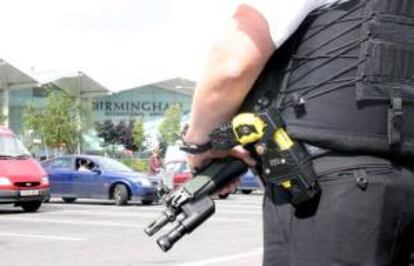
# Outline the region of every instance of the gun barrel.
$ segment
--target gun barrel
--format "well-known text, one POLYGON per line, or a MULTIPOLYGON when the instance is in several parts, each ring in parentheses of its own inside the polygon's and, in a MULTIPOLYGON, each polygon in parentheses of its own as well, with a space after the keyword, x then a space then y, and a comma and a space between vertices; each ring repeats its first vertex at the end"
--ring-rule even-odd
POLYGON ((145 233, 149 236, 151 236, 157 232, 164 226, 171 221, 174 221, 176 217, 176 214, 168 208, 166 210, 161 213, 161 215, 148 226, 144 229, 145 233))
POLYGON ((169 250, 178 240, 182 238, 185 233, 186 229, 183 225, 180 224, 170 232, 167 234, 162 236, 156 241, 159 247, 165 252, 169 251, 169 250))
POLYGON ((167 209, 162 212, 161 216, 144 229, 145 233, 149 236, 152 236, 168 223, 175 221, 179 217, 178 225, 168 233, 157 239, 157 243, 162 250, 166 252, 178 241, 185 235, 190 233, 207 219, 214 213, 215 209, 214 203, 209 196, 225 185, 231 180, 241 175, 247 171, 247 165, 242 161, 238 159, 229 157, 224 159, 218 159, 214 160, 197 174, 197 175, 179 190, 168 197, 166 201, 167 209))

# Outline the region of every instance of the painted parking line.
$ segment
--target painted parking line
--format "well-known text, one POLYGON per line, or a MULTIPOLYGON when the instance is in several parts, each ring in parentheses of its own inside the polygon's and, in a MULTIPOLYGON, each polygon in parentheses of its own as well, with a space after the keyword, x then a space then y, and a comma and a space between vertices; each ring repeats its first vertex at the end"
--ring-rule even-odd
POLYGON ((45 223, 66 224, 75 225, 96 226, 115 227, 134 228, 143 228, 144 224, 127 224, 123 223, 107 222, 85 221, 74 220, 60 219, 53 219, 31 218, 27 217, 23 218, 13 217, 10 217, 6 218, 0 218, 0 221, 13 221, 27 223, 33 222, 36 223, 45 223))
MULTIPOLYGON (((136 217, 154 219, 158 218, 159 215, 154 215, 154 213, 125 213, 103 212, 95 212, 97 211, 92 212, 84 210, 67 210, 63 211, 49 213, 44 213, 44 215, 53 216, 66 216, 64 215, 73 216, 87 216, 92 217, 97 216, 95 217, 104 216, 113 217, 132 218, 136 217)), ((246 222, 250 223, 255 221, 250 218, 223 217, 223 215, 227 214, 227 211, 223 211, 223 213, 220 213, 220 217, 218 216, 213 216, 210 221, 217 222, 246 222)), ((259 213, 243 212, 244 211, 238 212, 234 212, 234 211, 230 213, 233 214, 238 213, 246 215, 249 217, 253 217, 249 214, 256 214, 259 219, 260 217, 259 213)))
POLYGON ((80 210, 63 210, 63 211, 44 213, 43 214, 43 215, 54 216, 60 216, 64 215, 73 216, 107 216, 116 218, 117 217, 123 217, 121 218, 128 217, 137 217, 148 218, 156 216, 155 213, 150 213, 124 212, 116 212, 108 211, 106 212, 102 211, 80 210))
POLYGON ((179 266, 200 266, 216 264, 217 265, 221 265, 220 263, 239 260, 244 258, 260 256, 262 255, 263 249, 261 248, 257 248, 252 251, 248 252, 231 255, 216 258, 207 260, 197 261, 195 261, 188 263, 176 265, 179 266))
MULTIPOLYGON (((55 204, 51 202, 44 206, 52 206, 54 207, 59 206, 63 207, 62 209, 68 210, 87 209, 92 210, 101 209, 110 210, 115 212, 129 210, 133 211, 152 212, 157 212, 165 208, 165 206, 160 204, 158 205, 152 205, 146 206, 138 205, 134 205, 120 206, 122 207, 112 205, 82 204, 65 204, 59 203, 55 204)), ((246 203, 243 203, 231 201, 220 200, 215 202, 216 207, 221 208, 223 207, 228 208, 235 208, 257 210, 261 210, 262 206, 262 202, 254 202, 246 201, 246 203)))
POLYGON ((43 235, 28 234, 12 233, 8 233, 0 232, 0 236, 18 237, 28 238, 45 239, 51 240, 70 241, 85 241, 88 239, 84 238, 67 237, 61 236, 43 235))
POLYGON ((221 214, 236 214, 251 215, 255 215, 259 216, 263 213, 262 212, 261 210, 251 211, 244 210, 230 209, 216 208, 216 213, 221 214))
MULTIPOLYGON (((65 210, 63 211, 56 212, 50 213, 45 213, 43 214, 58 215, 63 215, 67 214, 76 215, 83 215, 88 216, 86 215, 95 216, 100 216, 123 217, 141 217, 148 218, 158 216, 161 212, 161 210, 160 210, 156 212, 109 212, 97 211, 75 210, 65 210)), ((224 214, 240 214, 247 215, 251 216, 256 215, 261 218, 261 210, 259 211, 231 210, 218 210, 217 213, 224 214)))

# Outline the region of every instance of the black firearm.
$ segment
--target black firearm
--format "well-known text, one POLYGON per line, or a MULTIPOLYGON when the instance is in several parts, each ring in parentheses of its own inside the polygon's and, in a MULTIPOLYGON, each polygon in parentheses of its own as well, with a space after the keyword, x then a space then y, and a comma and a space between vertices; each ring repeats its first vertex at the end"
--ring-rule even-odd
MULTIPOLYGON (((259 173, 260 179, 266 187, 268 184, 277 185, 290 194, 290 203, 296 207, 318 196, 321 191, 317 181, 317 176, 313 168, 312 158, 304 145, 291 137, 286 129, 286 125, 278 109, 270 106, 254 113, 241 113, 234 117, 231 122, 223 125, 210 133, 211 145, 215 150, 229 150, 236 146, 241 145, 251 151, 259 163, 254 169, 259 173)), ((163 251, 167 251, 184 235, 191 232, 213 214, 215 210, 214 203, 209 196, 225 185, 232 179, 238 177, 247 170, 247 165, 243 162, 234 158, 227 158, 214 160, 181 189, 169 196, 166 200, 167 209, 163 211, 161 216, 146 228, 145 232, 151 236, 169 222, 174 222, 181 213, 183 218, 178 220, 176 227, 167 234, 161 237, 156 241, 163 251)))
POLYGON ((215 205, 210 196, 216 192, 232 180, 240 176, 247 171, 247 165, 242 161, 235 158, 229 157, 227 158, 214 160, 195 175, 191 180, 178 190, 167 196, 165 202, 166 208, 161 214, 159 218, 154 221, 144 230, 148 236, 152 236, 167 224, 176 222, 174 228, 164 235, 157 239, 157 243, 162 250, 166 252, 179 240, 186 234, 190 233, 210 217, 215 211, 215 205))

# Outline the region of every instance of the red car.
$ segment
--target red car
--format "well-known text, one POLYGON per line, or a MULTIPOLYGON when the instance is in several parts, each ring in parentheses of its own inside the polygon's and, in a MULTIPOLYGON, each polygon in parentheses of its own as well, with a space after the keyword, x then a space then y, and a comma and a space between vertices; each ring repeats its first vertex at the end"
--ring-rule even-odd
POLYGON ((165 164, 165 170, 167 175, 171 178, 172 178, 173 188, 174 190, 180 187, 185 183, 192 178, 192 175, 190 169, 189 169, 185 160, 177 160, 173 161, 170 161, 165 164))
POLYGON ((18 139, 12 131, 6 127, 0 127, 0 203, 13 204, 16 206, 21 206, 26 212, 34 212, 40 207, 42 202, 46 200, 50 197, 49 186, 49 180, 47 174, 39 163, 33 159, 31 155, 18 139))

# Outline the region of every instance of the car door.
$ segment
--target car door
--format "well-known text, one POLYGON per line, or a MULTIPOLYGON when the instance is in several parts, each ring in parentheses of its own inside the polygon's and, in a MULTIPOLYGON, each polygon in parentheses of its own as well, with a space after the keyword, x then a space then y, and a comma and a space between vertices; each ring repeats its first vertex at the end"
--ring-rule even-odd
POLYGON ((57 196, 72 196, 76 194, 74 187, 74 180, 73 161, 73 157, 63 157, 52 160, 45 165, 45 168, 49 175, 51 194, 57 196))
POLYGON ((105 177, 102 171, 96 172, 98 171, 92 171, 92 169, 99 169, 99 166, 97 162, 89 158, 78 157, 77 160, 88 160, 89 171, 77 171, 76 176, 76 190, 79 196, 79 197, 92 198, 107 198, 107 189, 105 189, 105 177))

